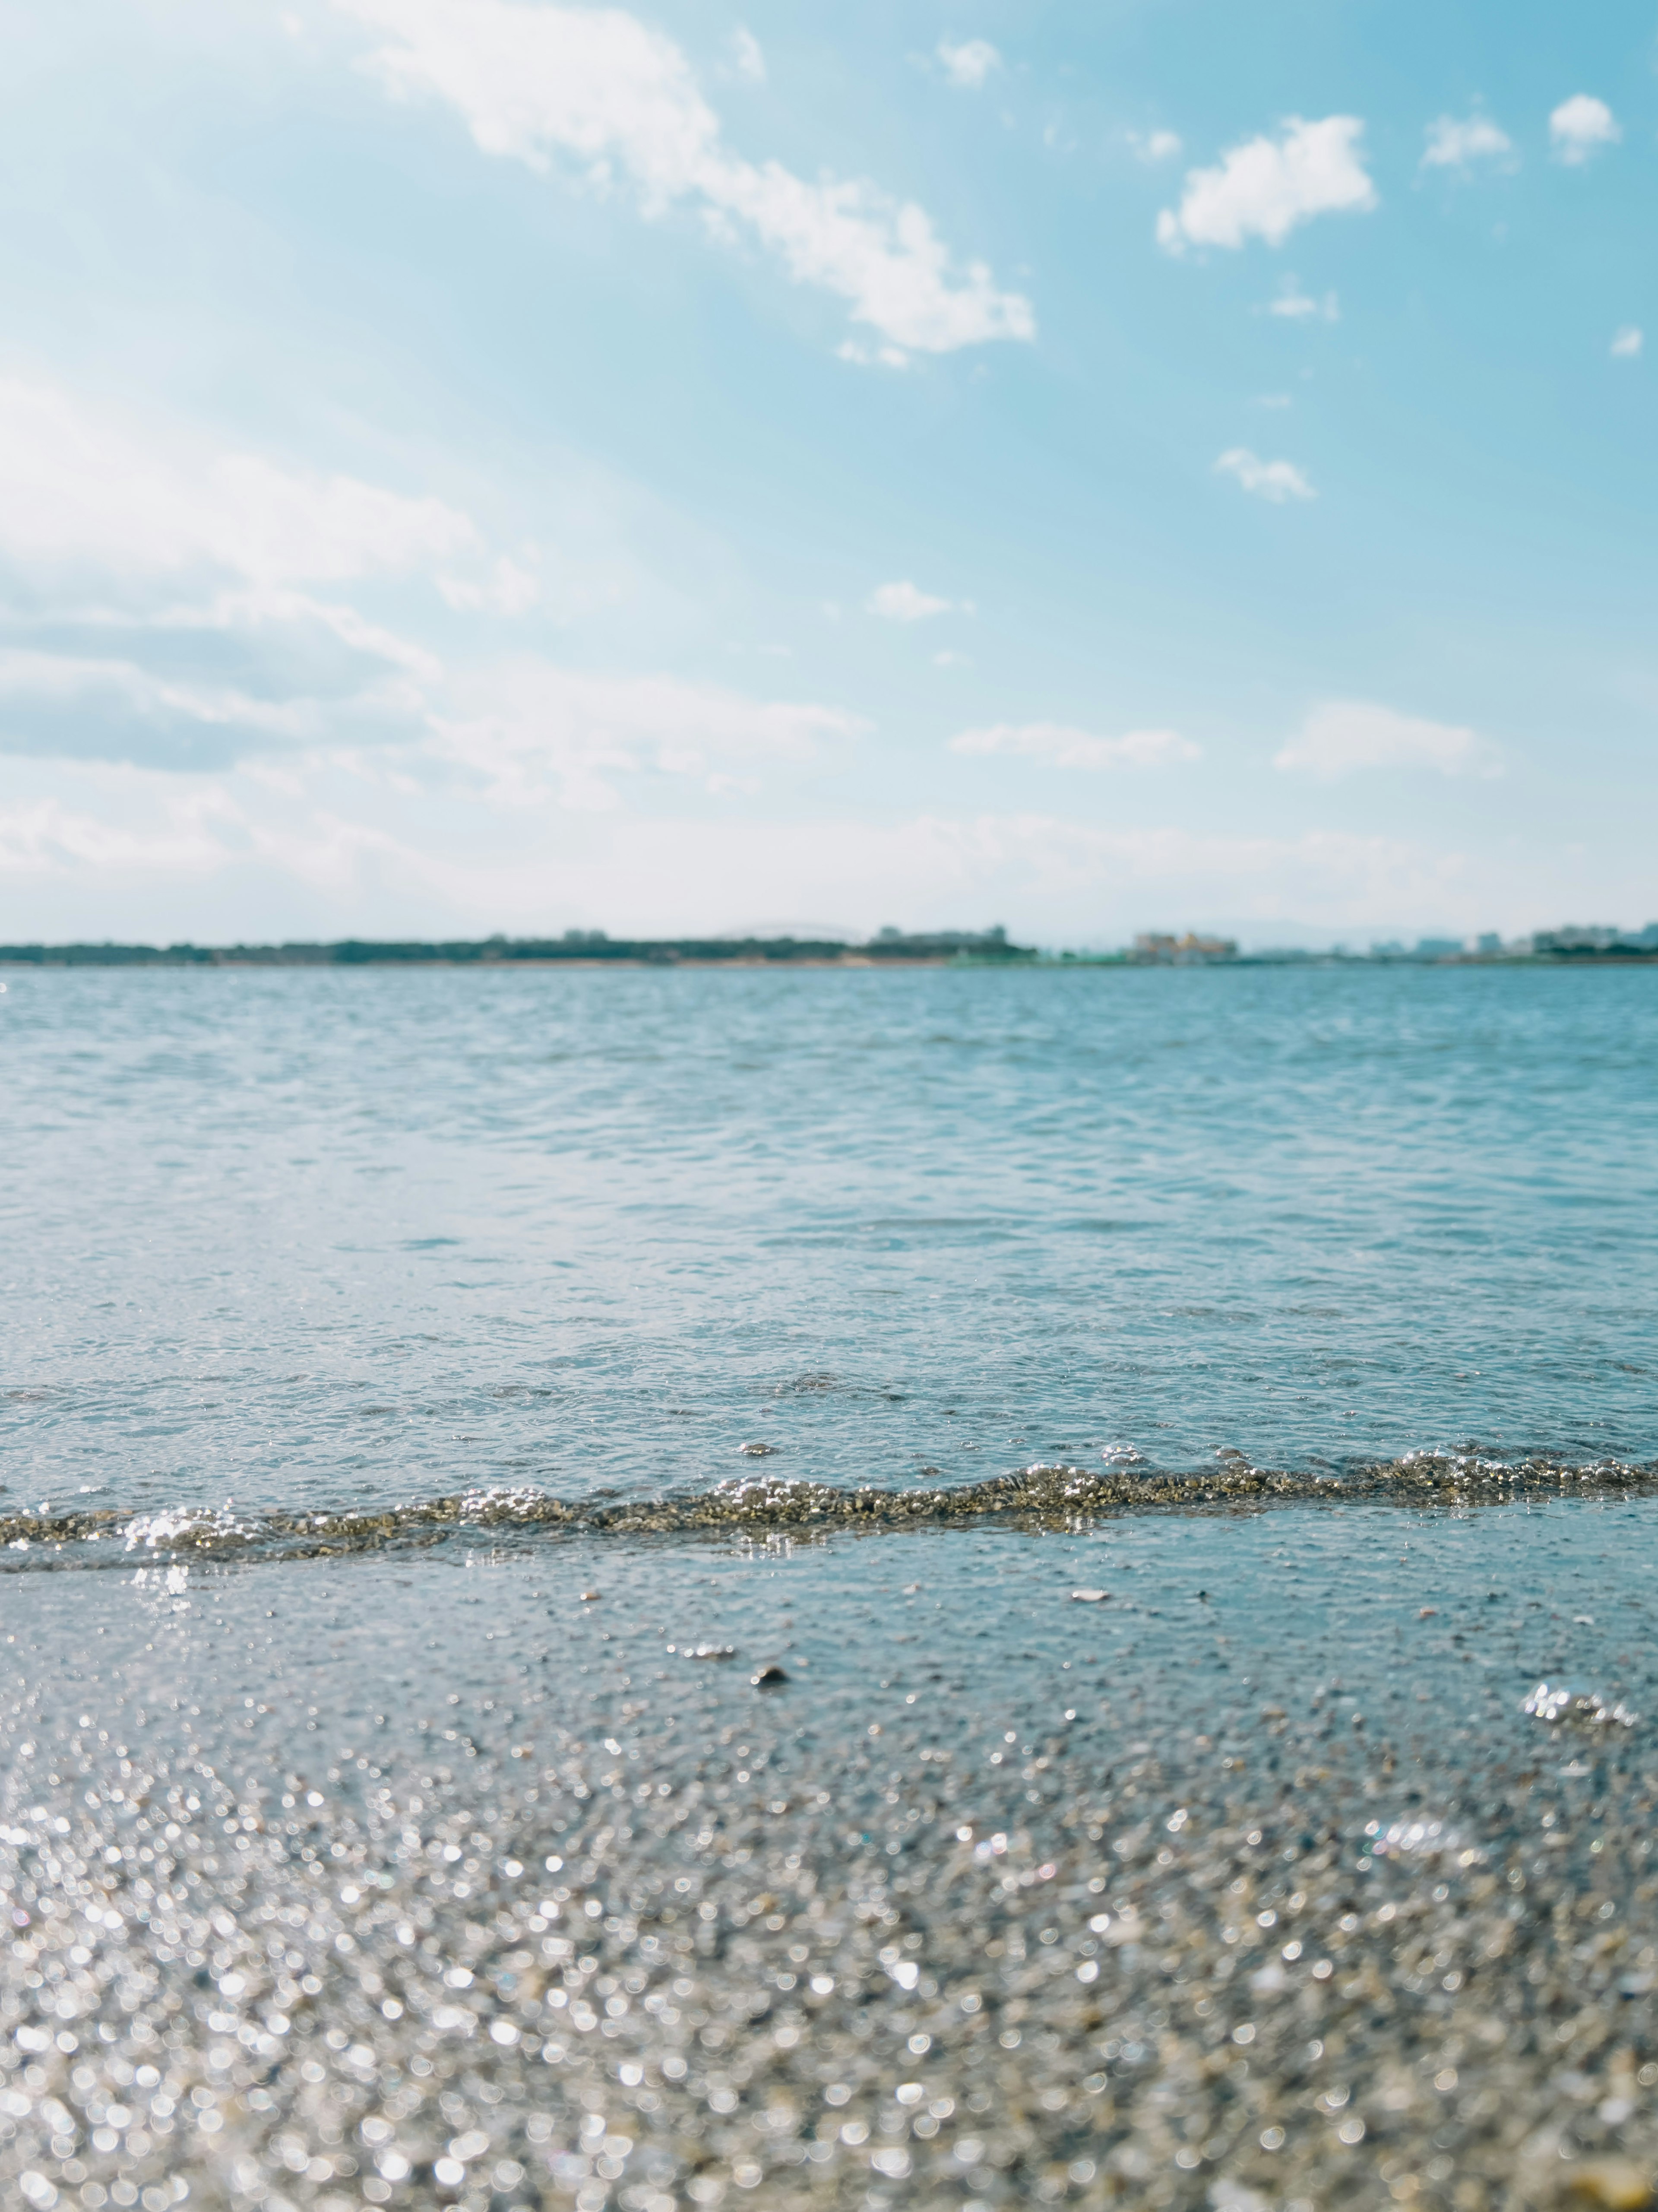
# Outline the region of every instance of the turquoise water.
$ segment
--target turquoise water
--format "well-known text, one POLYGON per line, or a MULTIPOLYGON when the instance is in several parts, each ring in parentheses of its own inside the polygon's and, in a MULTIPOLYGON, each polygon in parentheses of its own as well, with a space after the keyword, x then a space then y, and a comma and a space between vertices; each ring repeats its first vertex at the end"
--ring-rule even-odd
POLYGON ((1461 1445, 1577 1462, 1658 1457, 1658 982, 1644 973, 1339 969, 1187 972, 12 973, 0 1009, 5 1139, 0 1332, 9 1507, 384 1506, 467 1489, 528 1486, 570 1498, 706 1488, 750 1468, 841 1485, 963 1482, 1035 1460, 1190 1470, 1234 1450, 1260 1465, 1309 1471, 1461 1445))

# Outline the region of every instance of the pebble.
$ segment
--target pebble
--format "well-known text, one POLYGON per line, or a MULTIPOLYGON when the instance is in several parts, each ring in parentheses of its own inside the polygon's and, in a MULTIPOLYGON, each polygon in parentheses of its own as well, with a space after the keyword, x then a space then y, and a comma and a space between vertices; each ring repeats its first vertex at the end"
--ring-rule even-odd
POLYGON ((1610 2208, 1610 2212, 1639 2212, 1652 2203, 1654 2191, 1646 2171, 1625 2160, 1613 2159, 1591 2162, 1568 2172, 1564 2192, 1578 2204, 1610 2208))

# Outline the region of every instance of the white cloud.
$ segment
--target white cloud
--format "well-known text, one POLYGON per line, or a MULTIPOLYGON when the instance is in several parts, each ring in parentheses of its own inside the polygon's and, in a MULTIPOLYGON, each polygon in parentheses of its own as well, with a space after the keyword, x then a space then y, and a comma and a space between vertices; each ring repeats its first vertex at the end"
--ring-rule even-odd
POLYGON ((898 348, 938 354, 992 340, 1032 338, 1035 316, 1023 296, 997 290, 989 268, 975 261, 958 271, 921 207, 896 202, 865 181, 804 180, 774 161, 756 165, 732 153, 679 46, 623 10, 531 6, 504 0, 335 0, 345 12, 393 36, 366 64, 393 97, 436 94, 459 108, 481 150, 548 172, 556 155, 573 162, 598 186, 626 182, 652 216, 681 204, 699 210, 716 236, 745 228, 782 259, 793 278, 847 299, 854 319, 871 325, 898 348))
POLYGON ((49 386, 0 382, 0 761, 121 763, 174 775, 228 771, 239 762, 355 761, 418 789, 455 784, 517 803, 552 792, 580 806, 610 803, 617 775, 683 777, 708 787, 810 752, 862 726, 835 708, 762 700, 665 678, 591 676, 530 657, 454 669, 370 617, 348 597, 390 583, 428 587, 458 614, 521 615, 540 595, 535 552, 493 557, 471 518, 439 500, 231 453, 156 422, 130 425, 49 386))
POLYGON ((128 422, 49 384, 0 380, 0 751, 140 760, 170 768, 211 766, 245 752, 320 741, 384 743, 416 730, 422 689, 441 673, 434 655, 365 614, 345 593, 410 580, 444 592, 452 603, 515 610, 534 592, 534 579, 508 561, 488 568, 488 550, 472 519, 442 501, 215 447, 166 423, 128 422))
POLYGON ((0 648, 0 750, 21 735, 23 750, 70 756, 103 750, 107 726, 146 727, 157 734, 168 754, 182 764, 204 754, 212 761, 222 757, 226 734, 287 746, 314 741, 323 734, 328 708, 341 720, 337 703, 310 698, 280 700, 256 697, 232 685, 166 678, 131 660, 113 656, 92 657, 19 648, 0 648))
POLYGON ((926 592, 907 580, 881 585, 872 594, 866 604, 866 611, 884 618, 909 623, 955 611, 955 602, 926 592))
POLYGON ((732 34, 731 44, 734 66, 739 76, 754 83, 763 83, 767 77, 767 67, 763 52, 757 39, 744 27, 739 26, 732 34))
POLYGON ((1252 236, 1279 246, 1295 227, 1322 213, 1367 211, 1377 204, 1377 196, 1360 156, 1363 123, 1352 116, 1333 115, 1318 121, 1289 118, 1278 139, 1260 136, 1227 151, 1218 167, 1188 172, 1180 207, 1161 212, 1156 227, 1158 243, 1178 253, 1192 245, 1239 248, 1252 236))
POLYGON ((530 571, 507 556, 501 556, 486 578, 476 579, 439 576, 438 587, 447 605, 459 611, 488 611, 510 616, 523 612, 540 600, 540 582, 530 571))
POLYGON ((1245 491, 1274 504, 1293 500, 1310 501, 1318 495, 1301 468, 1284 459, 1264 461, 1246 447, 1236 447, 1224 453, 1214 464, 1217 472, 1231 475, 1245 491))
POLYGON ((969 757, 1010 756, 1042 760, 1055 767, 1075 769, 1150 768, 1199 758, 1200 748, 1176 732, 1166 730, 1139 730, 1114 738, 1103 738, 1066 726, 1042 722, 1022 725, 1002 724, 963 732, 950 741, 950 750, 969 757))
POLYGON ((404 573, 483 552, 481 536, 470 518, 434 497, 408 497, 350 477, 281 468, 258 455, 215 453, 192 440, 165 441, 99 416, 55 386, 0 380, 0 559, 12 559, 32 577, 78 581, 228 576, 254 585, 337 584, 386 573, 404 573))
POLYGON ((1476 113, 1462 120, 1442 115, 1426 127, 1427 143, 1420 162, 1424 168, 1448 168, 1466 172, 1480 161, 1508 161, 1513 153, 1512 143, 1505 133, 1488 118, 1476 113))
POLYGON ((463 771, 494 805, 513 807, 549 801, 590 811, 617 805, 616 776, 686 777, 718 789, 758 765, 810 759, 825 742, 849 740, 866 726, 859 718, 831 708, 795 702, 755 701, 721 687, 663 677, 610 677, 567 670, 535 656, 527 656, 455 678, 432 722, 435 734, 425 750, 463 771))
POLYGON ((1182 150, 1182 140, 1177 133, 1166 129, 1157 129, 1146 133, 1131 131, 1127 134, 1128 145, 1139 160, 1150 165, 1177 157, 1182 150))
POLYGON ((1619 142, 1623 131, 1608 106, 1598 98, 1580 93, 1566 100, 1552 111, 1549 118, 1550 138, 1558 160, 1570 166, 1582 165, 1599 148, 1619 142))
POLYGON ((1267 304, 1267 312, 1274 316, 1291 320, 1321 319, 1335 323, 1340 319, 1339 296, 1333 291, 1328 291, 1319 300, 1303 291, 1297 278, 1289 276, 1281 282, 1278 295, 1267 304))
POLYGON ((837 357, 858 367, 884 367, 898 370, 906 369, 910 364, 910 356, 901 348, 890 345, 873 346, 861 341, 847 339, 836 349, 837 357))
POLYGON ((1643 348, 1643 331, 1635 325, 1627 325, 1619 329, 1615 334, 1610 347, 1611 356, 1615 358, 1629 359, 1639 356, 1643 348))
POLYGON ((1427 769, 1445 775, 1492 776, 1502 773, 1501 752, 1493 743, 1467 726, 1453 726, 1403 714, 1384 706, 1357 701, 1321 702, 1309 714, 1299 732, 1273 758, 1278 769, 1303 771, 1326 781, 1370 769, 1427 769))
POLYGON ((226 868, 243 827, 240 810, 226 793, 212 786, 176 790, 146 810, 150 818, 134 822, 123 806, 109 806, 110 799, 131 798, 130 771, 120 784, 106 784, 95 794, 106 803, 97 811, 72 807, 50 796, 0 810, 0 883, 56 875, 164 878, 169 883, 226 868))
POLYGON ((995 46, 983 39, 974 39, 957 45, 943 38, 936 49, 936 56, 950 83, 961 89, 981 89, 991 75, 1002 67, 1002 58, 995 46))

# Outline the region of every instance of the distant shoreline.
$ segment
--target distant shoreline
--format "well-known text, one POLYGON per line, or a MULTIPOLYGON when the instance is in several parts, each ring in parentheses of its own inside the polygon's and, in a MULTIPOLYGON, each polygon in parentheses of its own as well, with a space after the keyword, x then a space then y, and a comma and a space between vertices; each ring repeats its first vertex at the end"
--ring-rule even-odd
POLYGON ((890 931, 862 945, 792 939, 610 939, 597 933, 575 933, 559 939, 363 940, 220 946, 72 943, 0 945, 0 968, 334 969, 412 967, 631 969, 762 969, 780 968, 851 970, 926 967, 1063 969, 1084 969, 1321 967, 1658 967, 1658 945, 1545 945, 1533 951, 1381 952, 1272 951, 1247 954, 1052 953, 1011 943, 999 931, 908 935, 890 931))
POLYGON ((0 967, 341 968, 434 965, 486 968, 552 967, 847 968, 963 964, 986 966, 1030 965, 1042 958, 1035 949, 1010 945, 1001 931, 906 935, 894 931, 857 946, 828 939, 610 939, 601 933, 573 933, 558 939, 362 940, 220 946, 90 944, 0 945, 0 967))

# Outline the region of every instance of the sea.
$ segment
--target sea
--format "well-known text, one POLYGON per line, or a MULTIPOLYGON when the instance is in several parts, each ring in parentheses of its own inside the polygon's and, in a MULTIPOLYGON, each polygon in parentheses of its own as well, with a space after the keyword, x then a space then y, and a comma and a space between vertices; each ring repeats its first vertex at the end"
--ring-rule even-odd
POLYGON ((1210 968, 22 969, 0 970, 0 2201, 8 2204, 677 2212, 717 2207, 1212 2206, 1218 2212, 1648 2203, 1658 2142, 1658 978, 1641 969, 1344 963, 1210 968))

